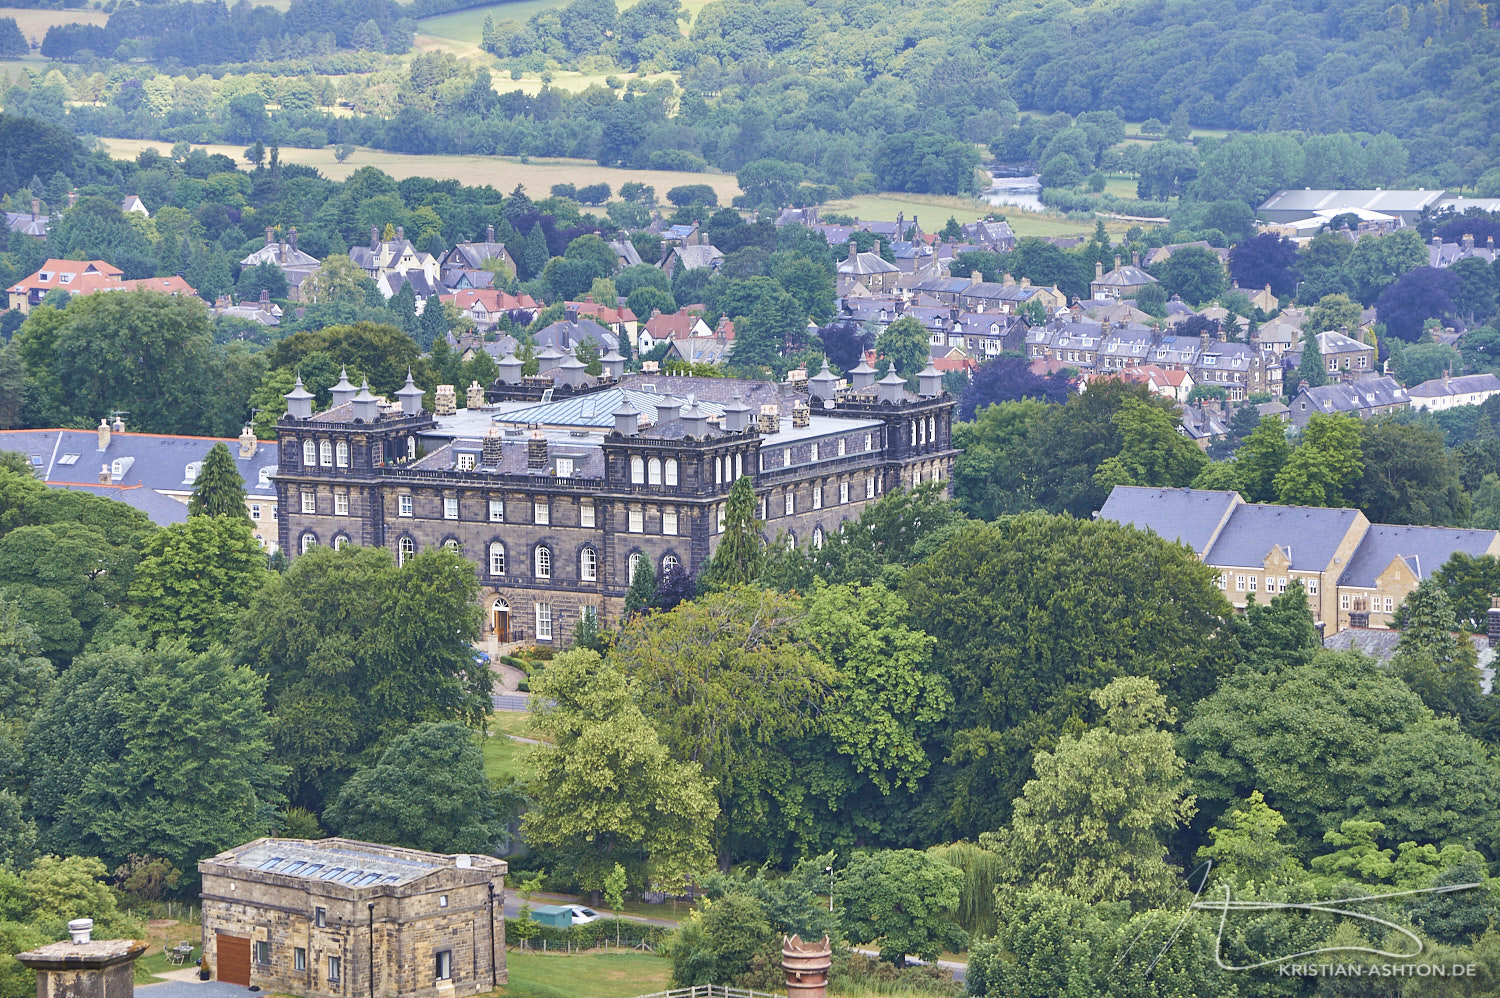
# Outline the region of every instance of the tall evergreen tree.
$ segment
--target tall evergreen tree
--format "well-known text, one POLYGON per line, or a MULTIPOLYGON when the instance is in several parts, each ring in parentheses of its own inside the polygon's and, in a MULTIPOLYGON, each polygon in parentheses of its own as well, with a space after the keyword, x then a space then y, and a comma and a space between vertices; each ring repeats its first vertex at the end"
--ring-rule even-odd
POLYGON ((625 598, 625 616, 630 617, 643 612, 651 607, 656 588, 656 574, 650 558, 643 556, 638 560, 631 577, 630 585, 625 598))
POLYGON ((1308 387, 1317 387, 1327 384, 1327 378, 1315 331, 1310 330, 1304 334, 1302 355, 1296 371, 1296 376, 1301 384, 1308 387))
POLYGON ((225 444, 220 441, 211 448, 200 469, 189 504, 189 515, 225 516, 249 520, 246 504, 245 484, 225 444))
POLYGON ((527 235, 521 257, 517 264, 522 271, 521 279, 528 280, 540 274, 550 257, 550 252, 540 222, 536 222, 527 235))
POLYGON ((413 336, 423 350, 430 350, 439 339, 445 339, 450 329, 442 301, 434 295, 427 299, 421 314, 416 321, 413 336))
POLYGON ((730 491, 725 514, 725 528, 717 549, 702 575, 705 591, 722 590, 749 583, 758 576, 763 556, 761 536, 761 523, 756 516, 756 500, 749 476, 736 479, 730 491))

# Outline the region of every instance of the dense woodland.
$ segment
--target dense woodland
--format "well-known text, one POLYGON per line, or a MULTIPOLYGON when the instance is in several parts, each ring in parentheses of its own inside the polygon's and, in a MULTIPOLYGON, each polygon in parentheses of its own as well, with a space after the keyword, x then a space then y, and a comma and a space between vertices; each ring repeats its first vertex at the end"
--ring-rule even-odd
MULTIPOLYGON (((62 61, 54 71, 24 74, 5 98, 7 109, 65 120, 81 134, 314 146, 353 143, 401 151, 577 156, 625 166, 730 171, 770 158, 816 186, 948 193, 974 190, 978 145, 1004 161, 1052 166, 1049 186, 1067 188, 1097 168, 1144 172, 1143 199, 1191 193, 1191 175, 1228 157, 1256 155, 1255 135, 1276 132, 1308 153, 1277 154, 1252 185, 1497 187, 1495 137, 1485 125, 1495 100, 1496 38, 1485 7, 1471 1, 1381 6, 1370 2, 1083 5, 927 3, 914 19, 911 3, 875 1, 854 6, 721 0, 706 7, 685 38, 678 0, 646 0, 620 12, 610 0, 577 0, 516 23, 497 9, 482 38, 500 66, 484 67, 439 52, 399 61, 427 4, 297 1, 285 15, 266 7, 180 2, 118 7, 106 26, 54 27, 41 52, 62 61), (507 88, 495 73, 536 74, 563 66, 598 72, 674 72, 681 84, 608 81, 575 95, 548 87, 535 97, 507 88), (1049 153, 1045 139, 1091 113, 1161 125, 1145 147, 1067 138, 1049 153), (1192 127, 1240 130, 1251 139, 1183 142, 1192 127), (356 114, 341 118, 325 110, 337 100, 356 114)), ((1208 190, 1203 196, 1254 198, 1254 192, 1208 190)))

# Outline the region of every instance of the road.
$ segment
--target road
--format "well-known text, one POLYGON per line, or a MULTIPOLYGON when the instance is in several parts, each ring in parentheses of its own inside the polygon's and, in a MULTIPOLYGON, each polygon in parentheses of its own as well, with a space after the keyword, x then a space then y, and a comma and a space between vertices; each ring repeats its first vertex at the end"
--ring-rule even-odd
MULTIPOLYGON (((952 972, 955 981, 962 982, 965 978, 967 967, 966 963, 941 959, 935 962, 942 969, 952 972)), ((853 951, 872 958, 879 959, 880 955, 878 951, 858 948, 854 948, 853 951)), ((908 964, 919 965, 926 965, 926 961, 913 957, 907 956, 908 964)))

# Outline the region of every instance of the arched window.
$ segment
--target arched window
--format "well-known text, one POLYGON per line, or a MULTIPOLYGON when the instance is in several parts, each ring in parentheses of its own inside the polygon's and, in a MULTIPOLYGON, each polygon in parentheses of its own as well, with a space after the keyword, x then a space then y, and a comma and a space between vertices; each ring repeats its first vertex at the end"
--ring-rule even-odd
POLYGON ((788 549, 794 549, 796 546, 796 537, 795 532, 789 530, 786 535, 786 544, 788 549))
POLYGON ((665 484, 669 486, 675 486, 679 484, 679 465, 677 460, 669 458, 665 463, 665 484))
POLYGON ((634 552, 628 556, 628 578, 633 581, 636 572, 641 561, 642 555, 638 552, 634 552))
POLYGON ((316 446, 313 440, 309 439, 303 441, 303 462, 304 466, 312 467, 316 465, 316 446))
POLYGON ((630 460, 630 474, 632 484, 644 484, 645 479, 644 460, 639 456, 632 456, 630 460))
POLYGON ((333 547, 335 551, 342 550, 349 545, 349 536, 342 534, 338 534, 333 540, 333 547))
POLYGON ((333 449, 330 441, 324 440, 319 443, 320 464, 324 467, 331 467, 333 464, 333 449))
POLYGON ((505 549, 503 544, 498 541, 490 542, 488 549, 489 559, 489 575, 494 576, 503 576, 505 572, 505 549))
POLYGON ((816 549, 822 549, 824 542, 824 536, 822 528, 819 526, 814 529, 812 537, 812 546, 816 549))
POLYGON ((415 459, 417 452, 417 443, 414 437, 406 437, 407 447, 407 453, 408 459, 415 459))
POLYGON ((647 479, 648 484, 658 486, 662 484, 662 464, 659 458, 652 457, 649 461, 647 467, 648 476, 647 479))
POLYGON ((398 566, 404 566, 410 558, 412 558, 415 552, 415 546, 413 540, 409 537, 403 537, 399 539, 397 547, 398 561, 398 566))
POLYGON ((450 538, 443 542, 443 547, 447 550, 456 553, 460 552, 460 544, 456 539, 450 538))
POLYGON ((664 575, 672 569, 676 567, 680 564, 679 560, 675 555, 668 554, 662 558, 662 571, 664 575))
POLYGON ((715 457, 715 483, 720 485, 723 481, 723 462, 721 457, 715 457))
POLYGON ((928 440, 935 443, 937 438, 936 427, 936 417, 928 416, 928 440))
POLYGON ((591 547, 584 547, 580 554, 580 577, 583 581, 592 582, 597 581, 597 574, 598 559, 597 552, 591 547))
POLYGON ((535 550, 535 577, 539 579, 551 579, 551 550, 545 546, 538 546, 535 550))
POLYGON ((742 477, 744 476, 743 454, 736 453, 734 457, 735 467, 735 479, 742 477))
POLYGON ((347 441, 339 440, 336 445, 336 467, 345 468, 349 467, 349 447, 347 441))
POLYGON ((914 422, 910 424, 909 423, 911 439, 911 446, 917 446, 917 424, 914 422))
POLYGON ((300 539, 300 548, 302 553, 305 553, 317 545, 318 542, 315 534, 311 532, 304 532, 300 539))

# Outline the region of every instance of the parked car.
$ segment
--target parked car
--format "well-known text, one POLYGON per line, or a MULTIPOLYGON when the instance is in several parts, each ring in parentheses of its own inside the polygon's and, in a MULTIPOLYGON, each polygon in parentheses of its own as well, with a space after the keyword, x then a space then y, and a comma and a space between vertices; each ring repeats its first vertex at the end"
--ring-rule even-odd
POLYGON ((589 908, 579 905, 565 906, 572 911, 572 924, 577 925, 589 923, 598 920, 604 916, 589 908))

